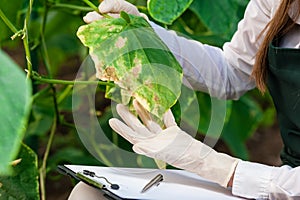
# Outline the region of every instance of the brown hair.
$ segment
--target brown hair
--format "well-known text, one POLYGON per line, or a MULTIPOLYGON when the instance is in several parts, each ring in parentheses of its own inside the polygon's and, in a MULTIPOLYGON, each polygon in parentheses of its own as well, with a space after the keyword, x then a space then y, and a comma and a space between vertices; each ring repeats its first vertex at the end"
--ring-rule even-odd
MULTIPOLYGON (((260 34, 259 38, 266 32, 262 43, 257 52, 254 66, 253 71, 251 76, 255 79, 258 88, 263 94, 266 90, 266 78, 268 62, 268 48, 271 41, 276 37, 281 37, 296 24, 289 16, 288 12, 290 8, 292 3, 298 0, 282 0, 282 1, 275 14, 271 21, 269 22, 260 34)), ((298 17, 300 14, 300 5, 299 7, 298 12, 298 17)))

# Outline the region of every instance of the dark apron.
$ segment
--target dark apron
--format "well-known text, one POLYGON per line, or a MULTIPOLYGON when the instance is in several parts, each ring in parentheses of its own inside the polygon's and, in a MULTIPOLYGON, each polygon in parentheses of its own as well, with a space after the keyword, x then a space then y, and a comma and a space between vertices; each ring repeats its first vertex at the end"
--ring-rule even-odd
POLYGON ((269 64, 267 75, 267 85, 274 102, 277 112, 281 135, 283 140, 284 146, 281 156, 283 163, 293 167, 300 166, 300 49, 279 48, 275 41, 270 45, 268 54, 269 64))

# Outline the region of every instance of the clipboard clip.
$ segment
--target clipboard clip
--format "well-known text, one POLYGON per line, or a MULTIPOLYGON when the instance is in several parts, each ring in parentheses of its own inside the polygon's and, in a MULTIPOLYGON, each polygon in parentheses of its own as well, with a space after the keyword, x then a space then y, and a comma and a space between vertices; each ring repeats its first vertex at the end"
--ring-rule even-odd
POLYGON ((58 165, 57 168, 58 172, 62 173, 60 174, 68 175, 75 179, 79 181, 84 181, 84 182, 93 186, 97 188, 101 189, 105 187, 106 186, 102 184, 88 177, 88 176, 93 177, 101 178, 105 180, 110 186, 111 189, 117 190, 120 188, 118 184, 114 184, 109 181, 108 180, 108 179, 102 176, 97 176, 95 172, 87 170, 83 170, 83 172, 77 172, 77 173, 69 169, 63 165, 58 165))
MULTIPOLYGON (((111 189, 118 190, 120 188, 118 184, 114 184, 109 181, 106 177, 102 176, 100 176, 96 175, 96 173, 92 171, 87 170, 83 170, 83 173, 82 174, 80 173, 75 174, 78 176, 79 174, 79 176, 83 174, 83 175, 87 175, 87 176, 99 178, 103 179, 109 184, 111 189)), ((79 177, 82 178, 82 177, 83 176, 79 177)))
POLYGON ((147 183, 142 190, 141 193, 144 193, 145 192, 154 186, 158 186, 161 181, 162 183, 163 179, 163 175, 161 174, 159 174, 156 176, 147 183))

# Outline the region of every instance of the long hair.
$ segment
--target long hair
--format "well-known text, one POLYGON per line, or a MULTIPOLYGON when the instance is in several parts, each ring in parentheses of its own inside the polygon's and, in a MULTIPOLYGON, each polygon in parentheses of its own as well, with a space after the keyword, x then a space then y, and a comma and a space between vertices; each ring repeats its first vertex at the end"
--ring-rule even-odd
MULTIPOLYGON (((299 0, 282 0, 274 16, 259 35, 259 39, 265 32, 265 35, 262 43, 258 50, 256 55, 254 67, 251 76, 256 82, 257 87, 263 94, 266 90, 266 81, 268 61, 268 50, 270 42, 277 37, 281 37, 291 29, 295 24, 295 22, 289 16, 288 12, 291 7, 292 3, 299 0)), ((298 4, 299 7, 298 10, 298 17, 300 14, 300 1, 298 4)))

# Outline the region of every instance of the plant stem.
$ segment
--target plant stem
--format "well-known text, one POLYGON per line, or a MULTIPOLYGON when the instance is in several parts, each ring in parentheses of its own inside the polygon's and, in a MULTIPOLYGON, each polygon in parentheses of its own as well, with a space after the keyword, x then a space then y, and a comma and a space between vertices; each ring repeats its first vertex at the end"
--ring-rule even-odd
MULTIPOLYGON (((55 109, 53 123, 50 134, 46 149, 44 155, 42 163, 40 170, 40 181, 41 195, 41 199, 44 200, 46 199, 46 192, 45 185, 46 175, 47 161, 49 154, 53 141, 57 125, 59 122, 59 112, 56 94, 56 89, 53 83, 49 83, 49 87, 52 89, 53 93, 52 95, 54 104, 54 111, 55 109)), ((44 35, 47 19, 48 11, 48 7, 45 0, 44 12, 42 21, 42 25, 40 31, 41 52, 43 56, 43 58, 47 71, 48 75, 52 78, 52 74, 51 70, 50 61, 46 44, 45 40, 44 35)), ((34 80, 35 75, 30 73, 30 77, 34 80)))
POLYGON ((46 198, 45 182, 46 176, 46 167, 47 161, 53 140, 55 132, 57 125, 57 116, 55 113, 54 118, 54 120, 52 126, 49 138, 46 149, 44 155, 43 159, 42 164, 39 170, 40 176, 40 184, 41 196, 41 200, 45 200, 46 198))
POLYGON ((30 0, 29 3, 28 9, 26 15, 24 22, 23 33, 23 38, 22 36, 24 48, 25 49, 25 53, 27 64, 28 73, 27 74, 27 78, 30 78, 32 74, 32 68, 31 57, 29 45, 28 33, 28 29, 27 29, 29 22, 32 8, 33 2, 33 0, 30 0))
POLYGON ((48 141, 44 155, 42 163, 40 170, 40 180, 41 196, 41 200, 45 200, 46 199, 46 195, 45 184, 46 176, 47 170, 46 172, 47 166, 47 162, 49 154, 53 141, 57 125, 59 122, 59 113, 58 106, 56 98, 56 89, 52 84, 51 87, 53 92, 53 96, 54 108, 55 109, 53 123, 51 129, 50 135, 48 141))
MULTIPOLYGON (((112 17, 105 13, 100 13, 98 7, 96 7, 93 3, 88 0, 83 0, 86 4, 90 6, 94 11, 107 18, 112 18, 112 17)), ((102 0, 99 1, 102 2, 102 0)))
POLYGON ((19 31, 17 29, 10 21, 2 11, 0 8, 0 17, 3 21, 13 33, 17 33, 19 31))
POLYGON ((46 69, 49 77, 52 78, 52 74, 50 62, 49 56, 45 39, 44 35, 47 19, 48 11, 48 7, 46 3, 45 3, 44 7, 44 11, 42 21, 42 25, 40 31, 40 36, 41 48, 41 52, 46 69))
POLYGON ((53 85, 51 85, 51 86, 53 93, 52 98, 53 96, 54 108, 55 112, 54 121, 55 119, 58 123, 60 122, 60 118, 58 117, 60 117, 59 112, 57 98, 56 87, 53 85))
POLYGON ((39 91, 32 96, 33 101, 44 94, 46 94, 51 87, 49 86, 47 86, 47 87, 39 91))
POLYGON ((88 0, 83 0, 86 4, 90 6, 93 10, 99 13, 99 11, 97 7, 91 2, 88 0))
POLYGON ((24 27, 23 31, 24 29, 24 34, 22 40, 23 38, 23 45, 25 50, 25 54, 27 63, 27 70, 28 68, 27 78, 30 78, 32 74, 32 69, 31 56, 30 51, 28 37, 28 32, 26 23, 24 27))
POLYGON ((32 75, 32 79, 38 81, 45 83, 54 84, 71 85, 77 84, 92 85, 101 85, 114 86, 114 84, 109 82, 97 81, 74 81, 62 80, 54 79, 50 79, 39 77, 35 75, 32 75))
POLYGON ((76 10, 83 11, 87 11, 87 12, 95 10, 93 8, 89 7, 80 6, 68 4, 58 3, 56 3, 50 7, 55 8, 66 8, 76 10))
POLYGON ((66 99, 70 92, 71 94, 73 87, 72 85, 67 85, 65 89, 61 92, 57 99, 57 103, 59 104, 65 99, 66 99))

